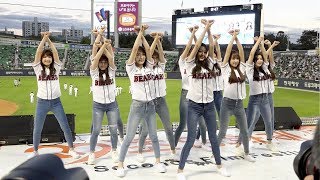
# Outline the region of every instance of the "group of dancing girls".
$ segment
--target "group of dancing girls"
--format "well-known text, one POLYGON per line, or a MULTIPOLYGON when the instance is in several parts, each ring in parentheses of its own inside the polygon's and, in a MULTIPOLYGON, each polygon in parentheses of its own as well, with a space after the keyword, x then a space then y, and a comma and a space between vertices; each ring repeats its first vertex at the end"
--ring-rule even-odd
MULTIPOLYGON (((137 160, 142 163, 144 159, 142 153, 145 140, 148 134, 153 146, 155 157, 155 169, 161 173, 166 172, 166 167, 160 162, 160 148, 157 133, 156 112, 159 116, 165 129, 166 136, 170 145, 172 157, 177 157, 176 147, 182 132, 187 124, 188 129, 187 140, 181 152, 177 176, 178 179, 185 179, 183 170, 190 151, 197 137, 198 122, 201 122, 200 129, 203 146, 206 142, 206 130, 207 128, 212 154, 212 160, 216 163, 218 172, 224 176, 230 176, 230 172, 221 164, 220 149, 221 140, 225 137, 228 126, 230 116, 234 114, 240 129, 238 148, 243 142, 244 150, 244 159, 251 162, 255 161, 249 154, 249 140, 260 113, 265 123, 267 135, 267 147, 272 150, 276 150, 272 140, 274 121, 272 93, 275 91, 273 81, 275 77, 272 70, 275 66, 272 49, 279 43, 275 41, 272 45, 268 40, 264 41, 263 36, 255 38, 256 42, 251 51, 248 60, 245 64, 243 48, 237 37, 239 32, 235 30, 230 32, 231 38, 222 61, 220 49, 218 42, 220 35, 212 35, 210 29, 214 21, 204 19, 200 21, 205 27, 198 38, 194 38, 199 26, 190 28, 191 36, 184 50, 179 59, 179 63, 182 80, 182 88, 180 102, 180 124, 175 133, 173 133, 166 99, 166 85, 164 75, 166 61, 161 42, 163 33, 150 33, 154 40, 150 47, 144 36, 145 30, 149 28, 147 24, 135 28, 137 35, 129 58, 126 62, 126 70, 130 79, 132 100, 128 117, 126 136, 123 136, 123 126, 115 94, 116 90, 115 77, 116 66, 111 41, 104 37, 104 26, 99 30, 92 30, 96 37, 92 50, 90 72, 92 83, 93 100, 92 121, 90 144, 90 151, 87 164, 95 165, 95 149, 104 114, 106 113, 111 136, 112 151, 111 155, 114 162, 118 164, 116 175, 120 177, 125 177, 124 160, 129 147, 136 133, 137 128, 141 123, 137 160), (250 94, 247 115, 244 110, 243 100, 246 96, 245 78, 249 80, 250 94), (209 47, 201 42, 207 33, 209 40, 209 47), (118 137, 118 130, 120 135, 121 147, 119 155, 117 151, 118 137), (220 129, 217 137, 217 131, 216 110, 219 117, 220 129), (232 50, 234 40, 238 50, 232 50), (195 39, 195 45, 191 49, 193 39, 195 39), (268 52, 264 47, 264 43, 268 45, 268 52), (256 53, 258 46, 262 52, 256 53)), ((59 97, 61 96, 59 78, 59 74, 61 67, 57 50, 49 38, 50 32, 45 32, 37 50, 33 66, 37 77, 38 84, 37 103, 33 137, 34 150, 33 156, 38 155, 38 148, 45 117, 48 112, 52 111, 58 120, 70 149, 69 154, 74 158, 80 157, 73 149, 73 141, 71 132, 59 97), (43 49, 46 41, 51 49, 43 49)))

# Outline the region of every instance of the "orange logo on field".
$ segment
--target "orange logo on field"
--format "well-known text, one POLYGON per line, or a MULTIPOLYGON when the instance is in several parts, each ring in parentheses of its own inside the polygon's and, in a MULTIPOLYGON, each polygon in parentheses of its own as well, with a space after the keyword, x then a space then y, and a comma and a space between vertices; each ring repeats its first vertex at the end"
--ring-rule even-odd
MULTIPOLYGON (((44 146, 39 146, 38 150, 39 149, 52 148, 58 148, 62 150, 54 155, 56 155, 62 159, 71 158, 72 158, 71 155, 68 154, 69 150, 69 147, 66 145, 48 145, 44 146)), ((111 147, 108 145, 100 143, 98 143, 97 146, 103 148, 99 151, 96 151, 95 153, 95 157, 98 158, 107 154, 111 151, 111 147)), ((88 159, 88 154, 87 156, 81 157, 81 158, 66 164, 70 164, 81 163, 86 162, 88 159)), ((82 143, 78 144, 75 144, 74 147, 75 148, 83 146, 90 146, 90 144, 88 143, 82 143)), ((25 153, 29 153, 34 151, 34 150, 33 146, 32 148, 27 148, 29 149, 25 150, 25 153)), ((86 154, 82 152, 77 152, 78 154, 82 155, 86 154)))

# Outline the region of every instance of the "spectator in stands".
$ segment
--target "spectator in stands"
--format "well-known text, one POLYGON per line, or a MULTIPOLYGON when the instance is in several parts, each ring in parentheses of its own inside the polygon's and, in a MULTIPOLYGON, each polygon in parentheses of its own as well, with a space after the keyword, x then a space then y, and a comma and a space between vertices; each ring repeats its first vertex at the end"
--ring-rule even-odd
POLYGON ((155 166, 154 166, 159 173, 163 173, 166 172, 166 168, 160 161, 160 150, 159 143, 157 135, 155 107, 153 99, 155 98, 154 90, 153 73, 152 68, 153 70, 154 61, 151 54, 149 45, 147 41, 142 37, 145 31, 148 27, 148 25, 142 25, 139 29, 136 26, 135 29, 139 31, 136 39, 134 44, 129 58, 126 63, 126 68, 130 81, 131 85, 132 101, 128 118, 127 129, 127 133, 125 138, 122 144, 119 158, 119 162, 117 172, 117 176, 121 177, 125 176, 124 166, 123 163, 130 144, 134 138, 137 128, 141 119, 145 120, 148 127, 149 136, 152 142, 155 156, 155 166), (142 42, 143 47, 139 46, 142 42))
POLYGON ((33 67, 37 78, 38 89, 37 98, 38 96, 35 117, 33 133, 33 139, 34 153, 33 151, 32 156, 38 155, 38 147, 40 142, 42 129, 48 112, 51 110, 57 119, 62 130, 69 147, 69 154, 74 158, 79 158, 80 156, 74 150, 72 133, 69 126, 67 118, 60 100, 61 92, 60 90, 59 75, 61 67, 61 62, 59 59, 58 53, 54 45, 49 38, 50 33, 48 32, 41 33, 43 37, 38 47, 35 55, 35 59, 33 63, 33 67), (43 49, 46 41, 49 45, 50 49, 43 49))
MULTIPOLYGON (((98 50, 98 52, 91 52, 94 54, 91 66, 90 67, 90 73, 92 81, 93 106, 92 115, 92 131, 90 141, 90 151, 88 160, 88 164, 91 165, 95 164, 95 150, 98 138, 102 125, 103 117, 106 112, 111 138, 112 154, 111 154, 113 162, 118 162, 118 158, 117 147, 118 139, 117 128, 118 130, 117 122, 120 116, 118 106, 116 102, 115 87, 115 73, 116 67, 114 64, 114 58, 112 51, 111 41, 104 39, 103 45, 99 48, 93 48, 92 51, 98 50)), ((94 45, 95 46, 99 45, 103 35, 105 29, 103 28, 97 35, 94 45)))

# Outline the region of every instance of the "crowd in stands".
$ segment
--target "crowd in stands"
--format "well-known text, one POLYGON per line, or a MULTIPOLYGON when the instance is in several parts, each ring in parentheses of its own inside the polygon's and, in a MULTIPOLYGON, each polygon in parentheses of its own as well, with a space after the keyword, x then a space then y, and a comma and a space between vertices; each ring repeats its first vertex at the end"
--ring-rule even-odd
POLYGON ((73 49, 69 49, 67 52, 67 57, 65 67, 64 65, 65 69, 83 70, 85 65, 86 60, 89 56, 88 53, 89 53, 88 51, 77 49, 79 50, 73 49))
POLYGON ((307 55, 303 53, 289 53, 287 54, 283 53, 279 53, 275 55, 276 68, 275 66, 275 69, 276 77, 289 78, 296 79, 317 80, 319 80, 320 73, 319 72, 319 62, 320 60, 318 55, 307 55))
MULTIPOLYGON (((319 70, 319 55, 308 55, 304 52, 288 52, 284 53, 278 52, 280 53, 275 53, 275 60, 276 64, 275 71, 277 77, 299 79, 315 80, 319 80, 320 73, 319 70)), ((19 67, 19 69, 24 69, 29 67, 23 67, 23 63, 32 63, 36 49, 35 47, 23 46, 18 47, 13 45, 0 45, 0 69, 9 70, 15 69, 15 67, 19 67), (18 66, 14 63, 18 61, 18 66), (19 59, 16 61, 16 56, 19 59)), ((90 52, 88 51, 76 49, 69 49, 65 51, 65 49, 58 49, 59 56, 61 61, 66 63, 64 65, 65 69, 81 70, 85 69, 86 62, 90 56, 90 52), (66 57, 65 61, 62 60, 66 57)), ((166 72, 176 71, 180 71, 177 65, 178 55, 177 51, 172 53, 166 53, 165 57, 167 61, 166 68, 166 72)), ((129 57, 130 51, 120 51, 115 53, 115 61, 118 71, 125 71, 125 62, 129 57)))
POLYGON ((15 51, 15 46, 13 45, 0 45, 0 52, 1 50, 0 57, 0 69, 8 70, 12 68, 13 67, 15 51))

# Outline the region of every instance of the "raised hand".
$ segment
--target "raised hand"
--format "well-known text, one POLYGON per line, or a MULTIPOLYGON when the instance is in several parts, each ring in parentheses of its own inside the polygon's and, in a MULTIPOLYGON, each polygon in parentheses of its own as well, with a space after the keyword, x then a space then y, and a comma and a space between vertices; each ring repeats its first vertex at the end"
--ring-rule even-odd
POLYGON ((106 39, 105 38, 104 43, 111 44, 112 40, 111 42, 111 39, 106 39))
POLYGON ((104 33, 107 28, 106 26, 102 26, 100 29, 99 33, 102 34, 104 33))
POLYGON ((192 28, 196 31, 200 28, 198 27, 200 26, 196 25, 192 28))
POLYGON ((158 32, 157 34, 161 39, 164 35, 164 33, 160 32, 158 32))
POLYGON ((93 35, 97 36, 98 34, 98 30, 96 29, 94 29, 91 31, 93 35))
POLYGON ((140 31, 140 27, 138 26, 134 26, 134 31, 138 33, 140 31))
POLYGON ((151 37, 155 38, 155 36, 159 33, 155 32, 151 32, 150 35, 151 37))
POLYGON ((233 30, 229 30, 228 33, 233 36, 235 31, 233 30))
POLYGON ((253 38, 255 42, 258 41, 259 37, 256 36, 254 37, 253 38))
POLYGON ((205 19, 201 19, 201 23, 205 25, 206 25, 208 21, 205 19))
POLYGON ((235 29, 234 31, 236 34, 237 36, 240 32, 240 29, 235 29))
POLYGON ((280 44, 280 42, 278 41, 274 41, 273 43, 274 47, 280 44))
POLYGON ((145 30, 149 28, 150 27, 146 24, 143 24, 141 30, 145 31, 145 30))
POLYGON ((213 34, 214 39, 217 40, 221 37, 221 34, 213 34))
POLYGON ((264 43, 265 44, 269 46, 271 46, 271 42, 269 40, 265 40, 264 43))
POLYGON ((213 20, 208 20, 208 24, 212 25, 215 21, 213 20))

